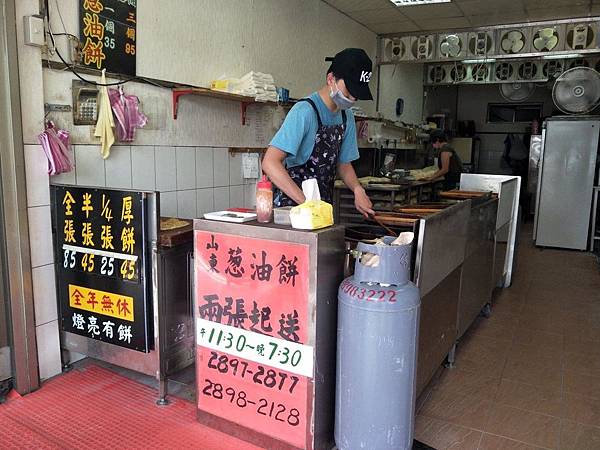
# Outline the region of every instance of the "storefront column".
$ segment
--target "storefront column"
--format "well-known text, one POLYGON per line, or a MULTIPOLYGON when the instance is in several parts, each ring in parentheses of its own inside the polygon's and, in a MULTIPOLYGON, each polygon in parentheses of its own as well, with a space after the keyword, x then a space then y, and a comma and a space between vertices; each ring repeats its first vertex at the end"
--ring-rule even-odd
POLYGON ((19 74, 17 52, 17 36, 15 0, 5 0, 0 8, 0 78, 0 180, 2 192, 0 210, 3 214, 0 219, 5 230, 4 242, 0 249, 5 255, 7 270, 7 295, 10 299, 9 315, 11 324, 15 381, 16 390, 22 394, 38 389, 39 383, 36 338, 35 329, 27 207, 23 137, 22 131, 19 74))

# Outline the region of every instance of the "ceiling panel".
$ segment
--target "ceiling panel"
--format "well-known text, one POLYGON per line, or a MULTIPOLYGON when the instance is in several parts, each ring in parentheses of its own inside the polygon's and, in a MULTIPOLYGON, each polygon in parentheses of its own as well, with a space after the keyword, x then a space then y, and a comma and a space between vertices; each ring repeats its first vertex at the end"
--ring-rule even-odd
POLYGON ((389 7, 392 3, 388 0, 322 0, 326 3, 346 13, 357 11, 369 10, 389 7))
POLYGON ((404 33, 410 33, 415 32, 421 30, 414 22, 410 21, 404 21, 406 22, 385 23, 369 25, 368 28, 374 32, 378 34, 404 33))
POLYGON ((507 11, 505 12, 501 12, 483 15, 473 16, 469 16, 469 19, 473 27, 482 27, 486 26, 499 25, 523 22, 527 21, 522 12, 515 12, 507 11))
POLYGON ((600 16, 600 0, 453 0, 449 3, 400 7, 394 7, 389 0, 323 0, 351 17, 376 33, 385 34, 411 33, 421 30, 436 30, 445 31, 456 29, 538 21, 585 17, 591 15, 600 16))
POLYGON ((572 6, 564 7, 566 6, 538 9, 529 9, 527 10, 530 21, 538 21, 559 19, 579 17, 585 17, 590 11, 589 5, 585 6, 572 6))
POLYGON ((590 7, 590 0, 521 0, 527 9, 551 9, 557 6, 578 6, 582 5, 590 7))
POLYGON ((397 8, 392 6, 388 8, 371 10, 359 11, 348 13, 350 17, 359 22, 366 25, 373 24, 405 21, 408 19, 400 13, 397 8))
POLYGON ((475 0, 473 1, 469 1, 457 2, 457 5, 464 14, 468 16, 475 15, 481 15, 491 13, 507 11, 515 11, 524 12, 524 5, 519 1, 499 2, 495 2, 487 0, 475 0))
POLYGON ((438 18, 457 17, 462 16, 460 9, 453 3, 442 3, 438 4, 416 6, 400 7, 399 9, 403 14, 411 19, 427 19, 438 18))
POLYGON ((423 30, 450 30, 454 29, 467 28, 471 26, 470 21, 465 17, 456 17, 452 18, 431 19, 421 20, 416 20, 417 25, 423 30))

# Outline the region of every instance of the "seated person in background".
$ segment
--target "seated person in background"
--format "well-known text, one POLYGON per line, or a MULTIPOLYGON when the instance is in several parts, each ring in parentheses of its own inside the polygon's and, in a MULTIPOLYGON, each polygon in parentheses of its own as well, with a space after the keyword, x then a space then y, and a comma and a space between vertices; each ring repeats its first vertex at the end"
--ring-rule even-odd
POLYGON ((449 146, 446 134, 441 130, 433 130, 430 134, 430 142, 435 151, 438 162, 438 171, 422 180, 434 180, 444 176, 444 190, 450 190, 455 189, 460 181, 460 175, 463 170, 462 162, 454 149, 449 146))

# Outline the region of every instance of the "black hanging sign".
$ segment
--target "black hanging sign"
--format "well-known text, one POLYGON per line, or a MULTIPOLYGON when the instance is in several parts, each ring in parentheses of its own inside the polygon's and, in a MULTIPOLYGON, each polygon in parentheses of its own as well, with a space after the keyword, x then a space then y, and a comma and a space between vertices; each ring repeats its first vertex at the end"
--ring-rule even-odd
POLYGON ((80 39, 82 46, 82 65, 98 69, 105 69, 109 72, 136 76, 136 47, 137 43, 136 28, 137 15, 136 6, 137 0, 79 0, 79 13, 80 39))
POLYGON ((152 345, 151 297, 149 293, 146 212, 145 198, 140 192, 65 186, 52 186, 53 215, 55 234, 55 258, 57 277, 57 293, 60 310, 62 330, 139 351, 148 352, 152 345))

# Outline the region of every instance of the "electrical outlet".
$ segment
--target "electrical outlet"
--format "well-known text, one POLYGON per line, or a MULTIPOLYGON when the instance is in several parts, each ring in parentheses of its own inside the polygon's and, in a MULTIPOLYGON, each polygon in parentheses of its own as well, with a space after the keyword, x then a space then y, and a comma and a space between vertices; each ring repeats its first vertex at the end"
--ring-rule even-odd
POLYGON ((41 17, 33 16, 25 16, 23 19, 24 26, 25 44, 33 46, 42 47, 45 45, 44 27, 44 22, 41 17))

